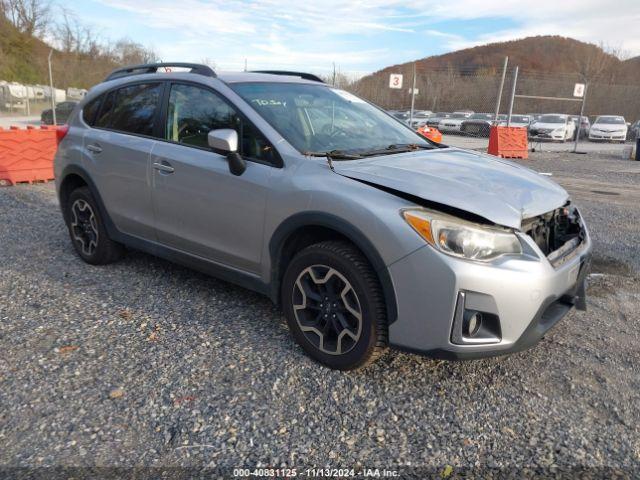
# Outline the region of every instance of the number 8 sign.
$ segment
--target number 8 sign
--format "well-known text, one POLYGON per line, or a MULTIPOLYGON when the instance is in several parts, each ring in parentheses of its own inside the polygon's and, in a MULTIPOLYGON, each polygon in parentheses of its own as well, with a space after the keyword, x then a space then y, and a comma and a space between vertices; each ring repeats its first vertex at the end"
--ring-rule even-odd
POLYGON ((402 87, 403 79, 403 75, 401 74, 390 74, 389 84, 389 88, 397 89, 401 89, 402 87))

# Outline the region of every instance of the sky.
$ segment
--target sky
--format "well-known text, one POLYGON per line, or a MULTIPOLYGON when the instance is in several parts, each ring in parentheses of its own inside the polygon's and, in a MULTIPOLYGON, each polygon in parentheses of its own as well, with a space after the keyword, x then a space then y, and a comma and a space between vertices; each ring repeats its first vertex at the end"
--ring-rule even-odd
POLYGON ((219 70, 242 70, 246 61, 249 69, 290 69, 329 73, 335 64, 339 71, 355 75, 367 73, 395 64, 482 44, 537 35, 556 34, 606 46, 630 56, 640 55, 640 0, 450 0, 446 1, 376 0, 304 0, 288 2, 276 0, 66 0, 59 2, 85 23, 93 27, 100 37, 113 40, 126 37, 153 48, 163 61, 185 61, 214 63, 219 70))

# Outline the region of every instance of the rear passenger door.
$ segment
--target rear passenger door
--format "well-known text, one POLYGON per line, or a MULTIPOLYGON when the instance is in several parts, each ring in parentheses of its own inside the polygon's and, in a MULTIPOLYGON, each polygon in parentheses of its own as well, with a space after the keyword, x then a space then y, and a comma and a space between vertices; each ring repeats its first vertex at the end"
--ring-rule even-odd
POLYGON ((95 116, 91 121, 93 127, 86 132, 84 140, 84 148, 87 165, 105 206, 118 230, 127 234, 151 240, 155 239, 154 220, 149 169, 150 154, 159 127, 160 107, 164 82, 148 82, 127 85, 104 94, 95 116))
POLYGON ((268 188, 274 167, 273 162, 277 154, 263 135, 237 113, 233 106, 212 90, 192 84, 172 83, 167 94, 164 139, 154 146, 151 157, 153 176, 153 194, 158 238, 160 242, 175 249, 211 260, 219 264, 254 273, 259 271, 263 241, 263 227, 268 188), (209 130, 231 127, 239 132, 240 153, 247 162, 246 172, 239 176, 231 175, 225 155, 212 151, 207 142, 209 130))

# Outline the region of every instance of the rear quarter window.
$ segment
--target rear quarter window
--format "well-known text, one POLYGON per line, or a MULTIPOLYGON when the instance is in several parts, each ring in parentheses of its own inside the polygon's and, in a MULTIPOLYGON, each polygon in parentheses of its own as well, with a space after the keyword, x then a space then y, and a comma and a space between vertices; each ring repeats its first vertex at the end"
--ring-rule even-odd
POLYGON ((99 107, 103 96, 101 96, 89 102, 83 107, 82 112, 82 116, 85 123, 90 126, 94 126, 99 107))

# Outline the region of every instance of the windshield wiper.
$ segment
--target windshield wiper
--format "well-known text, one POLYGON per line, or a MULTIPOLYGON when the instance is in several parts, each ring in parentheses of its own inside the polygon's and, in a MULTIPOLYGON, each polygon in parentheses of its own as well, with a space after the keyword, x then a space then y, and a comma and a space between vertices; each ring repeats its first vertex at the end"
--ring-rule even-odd
POLYGON ((410 144, 393 144, 389 145, 386 149, 389 150, 406 149, 411 150, 426 149, 430 149, 435 148, 431 145, 424 145, 412 143, 410 144))
POLYGON ((305 155, 317 157, 325 157, 331 170, 334 171, 333 160, 351 160, 360 159, 364 156, 357 154, 353 154, 345 152, 341 150, 332 150, 325 152, 304 152, 305 155))
POLYGON ((316 157, 325 157, 334 160, 349 160, 360 159, 364 157, 359 154, 355 154, 346 152, 341 150, 332 150, 325 152, 312 152, 310 151, 304 152, 304 155, 316 157))
POLYGON ((409 152, 420 149, 432 149, 437 148, 431 145, 409 144, 391 144, 385 148, 361 152, 360 151, 360 155, 365 156, 385 155, 392 154, 400 153, 409 152))

